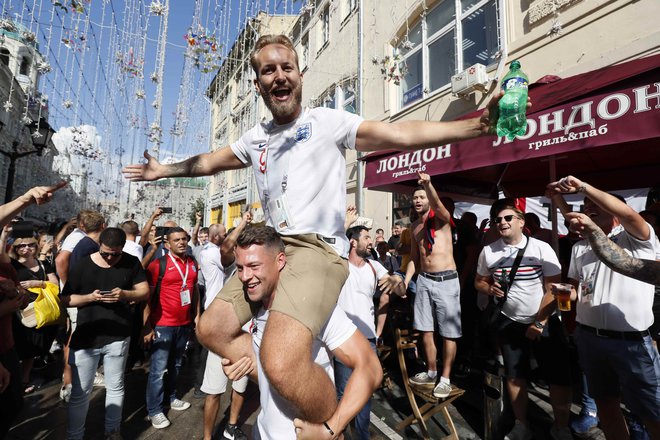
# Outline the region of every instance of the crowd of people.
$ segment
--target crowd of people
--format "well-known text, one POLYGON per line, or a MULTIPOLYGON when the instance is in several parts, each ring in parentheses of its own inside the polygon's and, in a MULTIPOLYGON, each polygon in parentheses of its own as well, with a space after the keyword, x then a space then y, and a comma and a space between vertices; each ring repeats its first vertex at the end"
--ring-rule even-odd
POLYGON ((427 174, 419 172, 409 217, 394 224, 391 237, 355 224, 357 210, 346 206, 344 150, 415 149, 491 134, 499 96, 475 119, 452 122, 411 121, 389 124, 326 108, 301 108, 302 75, 295 50, 287 37, 266 35, 259 39, 250 59, 256 75, 255 85, 274 118, 257 125, 232 145, 165 166, 145 152, 145 163, 124 168, 125 177, 135 181, 210 174, 252 165, 267 224, 255 225, 248 211, 229 232, 220 223, 202 227, 201 213, 190 234, 172 219, 162 222, 163 210, 157 207, 141 228, 133 219, 111 228, 101 213, 86 210, 57 230, 15 234, 24 228, 10 221, 27 205, 47 203, 62 185, 35 188, 1 208, 0 327, 0 384, 1 438, 20 409, 23 394, 33 391, 29 373, 34 358, 52 350, 57 327, 26 328, 15 314, 30 304, 32 291, 56 284, 67 317, 61 397, 67 404, 67 439, 83 439, 92 387, 105 386, 105 438, 120 439, 125 374, 135 363, 149 362, 145 399, 147 415, 154 429, 165 429, 171 424, 167 411, 185 411, 192 405, 177 396, 177 384, 188 342, 196 338, 205 348, 196 391, 205 396, 204 439, 213 438, 221 394, 232 380, 230 415, 223 436, 228 439, 246 438, 238 424, 249 378, 259 385, 261 409, 253 433, 255 438, 336 439, 352 424, 354 438, 369 438, 370 398, 383 379, 376 349, 385 336, 392 302, 408 307, 413 328, 420 332, 424 370, 409 379, 413 386, 429 388, 437 399, 445 399, 455 386, 451 381, 477 363, 483 351, 502 365, 515 421, 505 440, 533 439, 527 415, 529 381, 534 377, 548 383, 554 419, 550 434, 555 440, 569 439, 600 424, 608 439, 627 439, 635 435, 621 408, 622 402, 652 439, 660 439, 660 360, 653 339, 660 335, 654 321, 653 263, 660 255, 657 214, 635 212, 622 200, 570 175, 547 186, 546 194, 565 216, 572 231, 555 252, 539 222, 521 210, 515 199, 500 199, 492 205, 489 218, 479 226, 472 212, 455 219, 453 201, 440 197, 427 174), (584 213, 573 213, 561 196, 575 192, 585 194, 584 213), (556 297, 563 282, 570 283, 571 311, 558 311, 556 297), (570 406, 575 387, 582 387, 582 412, 571 419, 570 406))

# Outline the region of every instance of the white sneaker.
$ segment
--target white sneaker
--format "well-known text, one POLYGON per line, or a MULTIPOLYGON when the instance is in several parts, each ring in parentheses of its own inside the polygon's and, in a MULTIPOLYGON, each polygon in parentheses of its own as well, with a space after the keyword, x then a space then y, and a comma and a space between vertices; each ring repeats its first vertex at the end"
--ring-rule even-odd
POLYGON ((157 429, 162 429, 167 427, 171 424, 167 417, 163 413, 159 413, 154 416, 149 418, 153 427, 157 429))
POLYGON ((558 428, 553 424, 550 430, 550 436, 555 440, 573 440, 573 437, 571 432, 569 428, 568 427, 558 428))
POLYGON ((451 384, 440 381, 436 386, 433 391, 433 393, 434 397, 443 399, 448 397, 452 390, 451 384))
POLYGON ((103 373, 97 371, 93 382, 93 386, 98 387, 105 387, 105 382, 103 373))
POLYGON ((527 425, 516 419, 514 428, 504 437, 504 440, 533 440, 533 434, 527 425))
POLYGON ((434 386, 437 379, 431 377, 425 372, 421 372, 410 378, 409 377, 409 382, 414 385, 421 386, 434 386))
POLYGON ((60 398, 66 403, 68 403, 70 399, 72 391, 72 386, 71 384, 67 384, 62 386, 59 393, 60 398))
POLYGON ((182 411, 187 410, 191 406, 190 402, 184 401, 176 398, 170 402, 170 409, 178 411, 182 411))

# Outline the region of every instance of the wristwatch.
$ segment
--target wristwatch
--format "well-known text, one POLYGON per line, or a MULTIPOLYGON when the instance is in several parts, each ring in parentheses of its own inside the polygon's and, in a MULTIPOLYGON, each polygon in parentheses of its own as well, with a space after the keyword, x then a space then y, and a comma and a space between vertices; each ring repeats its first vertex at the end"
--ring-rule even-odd
POLYGON ((543 330, 545 326, 544 324, 537 320, 535 320, 533 324, 538 329, 543 330))

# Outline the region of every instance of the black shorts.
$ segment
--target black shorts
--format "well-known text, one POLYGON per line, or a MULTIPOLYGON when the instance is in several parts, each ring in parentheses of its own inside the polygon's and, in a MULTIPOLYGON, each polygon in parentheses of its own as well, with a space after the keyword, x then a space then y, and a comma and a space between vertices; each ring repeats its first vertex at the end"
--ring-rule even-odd
POLYGON ((530 360, 532 353, 536 359, 539 369, 539 376, 551 385, 562 385, 569 386, 572 382, 572 377, 569 346, 568 341, 564 334, 563 325, 557 316, 552 316, 549 320, 543 335, 538 341, 532 341, 526 338, 525 334, 530 324, 518 323, 501 314, 495 326, 497 341, 501 349, 504 360, 505 376, 509 378, 520 378, 529 379, 531 371, 530 360))

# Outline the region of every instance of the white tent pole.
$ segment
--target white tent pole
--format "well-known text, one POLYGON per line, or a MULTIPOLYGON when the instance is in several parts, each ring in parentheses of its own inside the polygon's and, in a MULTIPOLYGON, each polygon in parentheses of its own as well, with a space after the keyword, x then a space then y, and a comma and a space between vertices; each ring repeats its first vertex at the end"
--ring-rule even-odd
MULTIPOLYGON (((558 227, 557 208, 553 200, 554 199, 550 199, 551 205, 551 212, 552 234, 552 238, 551 245, 557 254, 558 252, 558 227)), ((556 158, 553 154, 549 158, 549 166, 550 182, 554 182, 557 180, 556 171, 556 158)))

